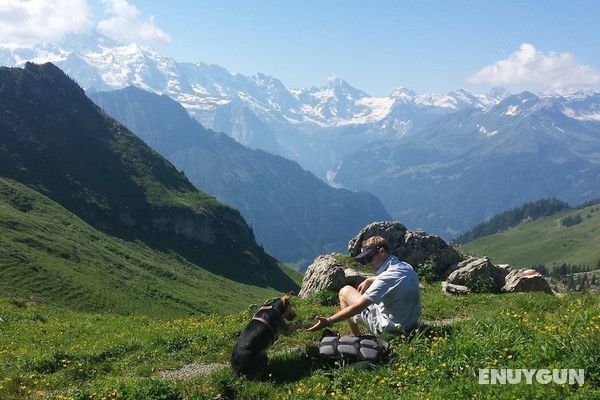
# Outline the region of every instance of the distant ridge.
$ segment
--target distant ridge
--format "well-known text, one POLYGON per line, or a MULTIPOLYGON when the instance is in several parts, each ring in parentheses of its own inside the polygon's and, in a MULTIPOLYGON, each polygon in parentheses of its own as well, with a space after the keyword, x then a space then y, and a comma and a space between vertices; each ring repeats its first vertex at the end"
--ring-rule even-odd
POLYGON ((554 197, 549 199, 543 199, 533 202, 526 203, 520 207, 516 207, 501 213, 484 222, 479 224, 469 231, 462 234, 457 237, 454 242, 456 244, 463 244, 483 237, 502 232, 513 227, 526 220, 532 221, 544 216, 548 216, 560 211, 567 210, 571 208, 568 203, 559 200, 554 197))
POLYGON ((489 257, 496 263, 502 264, 506 263, 518 268, 538 268, 542 271, 551 275, 582 271, 587 271, 600 269, 600 205, 596 204, 581 208, 567 209, 543 216, 531 221, 524 221, 508 230, 465 243, 460 247, 463 251, 473 255, 484 255, 489 257))

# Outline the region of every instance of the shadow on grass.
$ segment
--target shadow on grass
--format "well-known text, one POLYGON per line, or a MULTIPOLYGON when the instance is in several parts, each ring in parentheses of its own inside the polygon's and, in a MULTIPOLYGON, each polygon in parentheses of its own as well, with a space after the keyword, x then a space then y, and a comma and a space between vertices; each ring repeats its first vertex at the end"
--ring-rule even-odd
POLYGON ((319 356, 319 350, 317 345, 306 345, 304 349, 281 354, 274 356, 270 359, 268 370, 270 375, 269 380, 276 384, 283 384, 295 382, 311 375, 316 370, 327 368, 326 363, 319 356))

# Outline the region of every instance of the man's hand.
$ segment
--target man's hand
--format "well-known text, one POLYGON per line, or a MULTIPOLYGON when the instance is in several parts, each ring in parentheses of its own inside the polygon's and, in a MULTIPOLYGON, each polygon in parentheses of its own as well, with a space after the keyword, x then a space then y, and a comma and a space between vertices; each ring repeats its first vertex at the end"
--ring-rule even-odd
POLYGON ((308 324, 305 324, 300 321, 296 321, 287 325, 286 325, 285 329, 283 329, 281 333, 286 336, 290 335, 293 333, 297 330, 304 327, 309 326, 308 324))
POLYGON ((369 288, 376 278, 377 277, 370 277, 368 278, 367 278, 362 282, 358 285, 357 289, 360 294, 364 294, 365 291, 369 288))
POLYGON ((331 322, 325 317, 318 316, 314 318, 318 321, 315 325, 314 325, 306 330, 312 332, 322 329, 331 325, 331 322))

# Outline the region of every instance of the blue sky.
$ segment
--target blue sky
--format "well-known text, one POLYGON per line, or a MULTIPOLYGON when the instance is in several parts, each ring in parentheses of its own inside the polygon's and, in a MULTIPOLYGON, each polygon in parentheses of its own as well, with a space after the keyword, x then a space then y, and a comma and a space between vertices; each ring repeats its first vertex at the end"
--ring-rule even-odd
POLYGON ((481 92, 497 85, 514 90, 534 90, 600 87, 600 1, 311 1, 222 1, 70 0, 72 9, 84 3, 89 8, 88 26, 96 26, 101 19, 110 19, 101 26, 105 31, 128 40, 138 33, 136 39, 179 61, 199 61, 221 65, 232 71, 248 75, 261 71, 280 79, 290 88, 322 84, 331 75, 342 77, 355 87, 377 96, 387 95, 396 87, 403 86, 422 92, 443 92, 462 87, 481 92), (135 23, 144 23, 144 29, 135 29, 135 23), (114 18, 120 14, 129 13, 127 18, 114 18))
POLYGON ((461 87, 481 90, 492 85, 474 85, 466 79, 486 66, 506 58, 525 42, 544 52, 569 52, 582 63, 600 70, 600 2, 588 1, 353 1, 178 1, 176 8, 160 2, 132 0, 139 9, 156 17, 156 23, 171 36, 171 43, 159 47, 161 51, 179 60, 202 61, 222 65, 235 72, 250 74, 259 71, 278 77, 290 88, 322 83, 328 76, 337 75, 372 95, 386 95, 398 86, 405 86, 421 92, 446 91, 461 87))

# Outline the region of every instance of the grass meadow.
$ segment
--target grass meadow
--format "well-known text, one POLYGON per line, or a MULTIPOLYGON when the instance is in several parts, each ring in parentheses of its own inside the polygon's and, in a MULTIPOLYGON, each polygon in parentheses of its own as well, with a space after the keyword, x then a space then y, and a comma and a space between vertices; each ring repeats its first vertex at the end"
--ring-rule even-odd
POLYGON ((600 269, 600 205, 593 205, 581 209, 571 210, 558 213, 530 222, 523 222, 510 230, 473 241, 461 246, 463 250, 471 254, 487 255, 496 263, 508 263, 516 267, 531 267, 543 264, 550 268, 563 264, 585 266, 591 269, 600 269), (567 218, 581 220, 581 222, 571 226, 566 226, 560 221, 567 218))
MULTIPOLYGON (((232 313, 196 315, 177 319, 80 312, 16 298, 0 298, 0 399, 261 399, 431 399, 476 398, 480 399, 551 398, 600 399, 600 297, 591 295, 565 295, 555 297, 540 293, 480 294, 451 298, 443 295, 438 284, 427 284, 423 291, 423 319, 428 322, 408 336, 386 335, 392 346, 391 358, 377 369, 332 368, 315 356, 319 333, 299 332, 292 336, 280 338, 270 350, 271 374, 267 382, 254 382, 233 378, 227 361, 238 333, 254 314, 255 306, 232 313), (479 385, 477 372, 481 368, 585 368, 584 385, 550 384, 479 385), (161 379, 164 371, 179 370, 194 363, 212 367, 210 374, 187 374, 180 379, 161 379)), ((331 294, 323 293, 307 300, 293 299, 300 320, 309 321, 316 315, 330 315, 336 308, 331 294)), ((339 324, 335 327, 345 334, 345 325, 339 324)))

